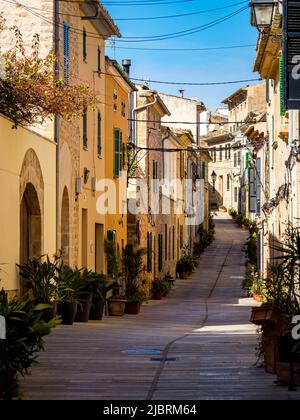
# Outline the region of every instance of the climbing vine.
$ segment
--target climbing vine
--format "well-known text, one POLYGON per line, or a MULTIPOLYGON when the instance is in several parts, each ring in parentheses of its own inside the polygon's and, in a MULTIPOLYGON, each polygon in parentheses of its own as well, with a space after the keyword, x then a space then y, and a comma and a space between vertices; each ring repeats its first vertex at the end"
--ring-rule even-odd
MULTIPOLYGON (((0 51, 1 62, 0 89, 0 112, 5 116, 12 120, 15 128, 19 125, 27 126, 31 125, 44 123, 46 119, 53 117, 55 115, 68 119, 81 115, 85 109, 93 108, 95 99, 90 90, 88 85, 80 84, 68 86, 63 79, 57 80, 55 76, 56 55, 51 51, 45 58, 41 58, 40 53, 40 49, 39 34, 34 35, 31 47, 29 52, 25 51, 22 35, 18 27, 15 26, 8 29, 14 33, 15 42, 10 50, 3 52, 0 51)), ((0 14, 0 34, 5 29, 5 19, 0 14)))

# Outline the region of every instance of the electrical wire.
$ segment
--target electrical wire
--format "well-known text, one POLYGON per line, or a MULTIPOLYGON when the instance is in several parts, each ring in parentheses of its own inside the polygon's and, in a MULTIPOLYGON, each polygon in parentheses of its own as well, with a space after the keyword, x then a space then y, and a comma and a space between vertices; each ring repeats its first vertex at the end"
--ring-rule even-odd
POLYGON ((165 52, 173 52, 171 51, 178 52, 203 51, 208 52, 206 51, 226 50, 235 49, 252 48, 256 46, 255 44, 236 45, 230 46, 211 47, 195 48, 155 48, 129 47, 125 47, 115 46, 113 42, 114 41, 108 41, 106 44, 107 47, 116 49, 125 50, 151 51, 160 52, 160 51, 165 52))
MULTIPOLYGON (((143 16, 145 17, 135 17, 113 18, 114 21, 136 21, 157 20, 168 19, 191 16, 213 12, 222 10, 230 8, 247 3, 249 0, 235 3, 225 6, 204 10, 194 12, 178 14, 174 15, 156 16, 149 17, 143 16)), ((54 12, 45 10, 40 8, 29 6, 24 5, 18 1, 15 3, 20 6, 25 6, 33 10, 40 11, 46 13, 52 14, 54 12)), ((82 18, 82 15, 78 15, 61 12, 57 14, 65 16, 82 18)), ((106 20, 106 18, 97 17, 97 21, 100 20, 106 20)))
MULTIPOLYGON (((260 78, 241 80, 230 81, 218 82, 179 82, 169 81, 153 80, 149 79, 147 80, 139 78, 131 77, 130 78, 131 80, 136 81, 159 84, 172 85, 198 86, 208 86, 227 85, 244 83, 261 81, 264 80, 260 78)), ((104 72, 100 72, 100 75, 101 74, 113 77, 124 78, 123 76, 112 75, 112 74, 104 72)))
MULTIPOLYGON (((122 37, 122 40, 118 39, 119 40, 114 39, 114 42, 123 42, 127 43, 136 42, 150 42, 159 41, 177 38, 198 33, 215 26, 221 23, 226 21, 248 9, 248 6, 240 9, 230 14, 209 23, 192 28, 186 30, 163 35, 158 35, 143 37, 122 37)), ((49 23, 56 24, 51 20, 44 16, 38 13, 33 11, 30 7, 23 5, 21 6, 30 13, 39 18, 49 23)), ((90 31, 86 31, 86 35, 87 37, 99 39, 99 36, 107 36, 99 34, 97 35, 90 31)), ((70 31, 72 31, 78 34, 82 34, 82 28, 76 28, 70 25, 69 27, 70 31)), ((8 0, 0 0, 8 3, 16 5, 16 3, 8 0)), ((64 25, 60 24, 58 25, 61 27, 64 25)))

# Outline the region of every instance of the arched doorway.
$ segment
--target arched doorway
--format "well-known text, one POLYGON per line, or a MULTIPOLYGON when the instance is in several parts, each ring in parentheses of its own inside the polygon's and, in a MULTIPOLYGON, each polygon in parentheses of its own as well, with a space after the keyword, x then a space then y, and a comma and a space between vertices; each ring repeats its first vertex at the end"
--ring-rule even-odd
POLYGON ((69 204, 69 196, 68 192, 67 187, 65 187, 63 193, 62 201, 61 220, 61 247, 63 260, 66 265, 70 265, 70 227, 69 204))
POLYGON ((30 259, 36 257, 40 257, 42 252, 42 224, 41 211, 38 196, 35 188, 32 183, 28 183, 23 194, 20 207, 20 264, 27 262, 30 259))

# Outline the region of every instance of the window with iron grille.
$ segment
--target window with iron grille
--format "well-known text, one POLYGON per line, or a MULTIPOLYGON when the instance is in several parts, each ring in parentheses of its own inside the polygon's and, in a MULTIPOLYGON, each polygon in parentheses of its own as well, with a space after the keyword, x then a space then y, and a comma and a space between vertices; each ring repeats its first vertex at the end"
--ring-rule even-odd
POLYGON ((87 34, 85 28, 83 30, 83 60, 86 61, 87 57, 87 34))
POLYGON ((84 112, 83 117, 83 146, 86 150, 88 148, 88 144, 87 127, 88 123, 87 119, 87 112, 84 112))
POLYGON ((98 156, 100 157, 102 153, 102 126, 101 128, 102 122, 101 113, 102 112, 98 111, 97 120, 97 148, 98 156))

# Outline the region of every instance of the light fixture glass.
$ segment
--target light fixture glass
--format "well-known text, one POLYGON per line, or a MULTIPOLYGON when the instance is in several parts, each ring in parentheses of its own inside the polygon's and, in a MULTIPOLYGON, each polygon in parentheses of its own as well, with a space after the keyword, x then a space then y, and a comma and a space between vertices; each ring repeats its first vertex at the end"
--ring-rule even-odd
POLYGON ((266 1, 268 0, 254 0, 251 2, 252 10, 252 25, 257 27, 259 30, 265 28, 270 28, 272 24, 273 15, 275 6, 275 2, 272 0, 266 1))

